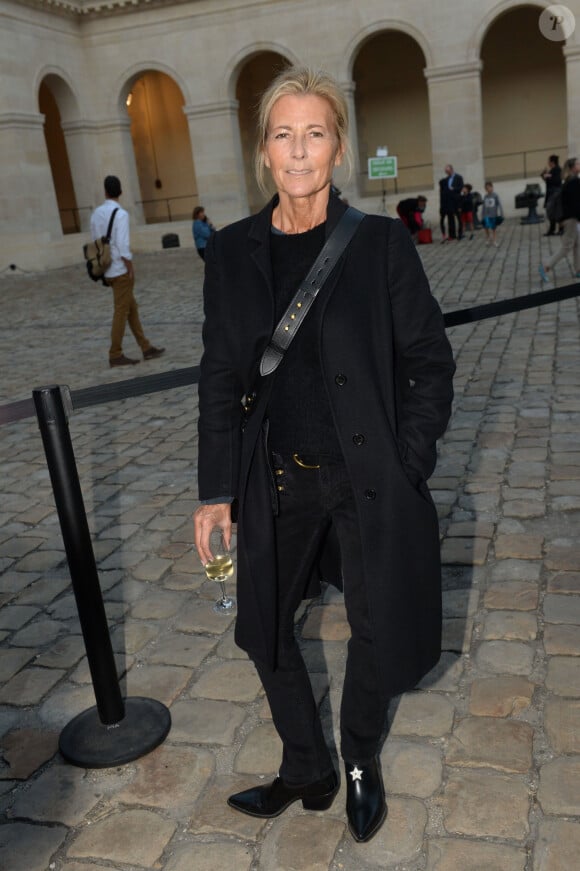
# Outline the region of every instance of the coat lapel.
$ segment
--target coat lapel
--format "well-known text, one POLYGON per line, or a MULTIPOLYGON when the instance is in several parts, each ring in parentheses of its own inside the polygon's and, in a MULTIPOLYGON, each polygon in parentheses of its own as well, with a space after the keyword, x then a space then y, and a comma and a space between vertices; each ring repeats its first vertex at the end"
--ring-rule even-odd
POLYGON ((273 280, 270 251, 270 239, 272 212, 279 199, 276 195, 256 216, 251 225, 248 233, 251 257, 265 280, 271 299, 273 299, 273 280))

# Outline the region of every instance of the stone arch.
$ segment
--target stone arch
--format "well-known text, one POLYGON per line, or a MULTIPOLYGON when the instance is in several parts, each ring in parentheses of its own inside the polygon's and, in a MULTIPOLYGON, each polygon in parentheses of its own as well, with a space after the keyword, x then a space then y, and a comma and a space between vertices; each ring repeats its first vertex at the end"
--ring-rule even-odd
POLYGON ((74 123, 79 117, 79 104, 71 84, 61 76, 61 72, 52 68, 44 70, 44 74, 37 81, 37 96, 39 111, 44 117, 44 134, 56 201, 63 234, 80 232, 81 222, 69 156, 65 131, 66 125, 74 123))
POLYGON ((121 117, 125 117, 126 100, 135 81, 148 72, 158 72, 164 74, 174 81, 180 90, 184 100, 184 104, 188 105, 191 101, 191 94, 187 82, 172 66, 156 61, 140 61, 119 75, 116 82, 111 88, 109 104, 107 110, 111 117, 117 117, 121 112, 121 117))
POLYGON ((49 87, 58 107, 62 123, 77 122, 81 116, 80 107, 81 103, 73 81, 66 71, 53 65, 44 67, 37 73, 34 83, 34 92, 37 100, 42 85, 49 87))
POLYGON ((509 12, 524 6, 534 6, 540 13, 547 5, 541 0, 529 0, 529 2, 522 2, 522 0, 501 0, 494 7, 486 12, 483 16, 476 19, 476 24, 467 44, 467 61, 476 61, 480 58, 482 45, 487 33, 496 20, 507 12, 509 12))
POLYGON ((356 43, 351 43, 348 67, 354 86, 356 133, 360 163, 357 169, 358 188, 362 196, 375 196, 381 193, 428 190, 432 187, 432 156, 429 99, 424 70, 431 62, 431 53, 425 38, 412 26, 397 27, 392 21, 381 26, 373 25, 358 34, 356 43), (368 181, 367 159, 375 156, 378 146, 387 146, 390 154, 398 156, 398 178, 384 182, 368 181), (388 84, 397 79, 396 89, 388 84))
POLYGON ((287 66, 298 61, 285 50, 271 44, 262 43, 252 46, 251 51, 243 51, 233 60, 230 71, 226 71, 228 92, 237 104, 239 137, 247 196, 250 212, 256 212, 264 203, 264 197, 258 188, 254 173, 254 154, 256 143, 256 106, 261 93, 277 73, 287 66))
POLYGON ((344 63, 339 72, 338 76, 341 81, 348 82, 352 80, 354 63, 364 43, 378 34, 388 31, 395 31, 403 33, 412 38, 419 46, 425 59, 425 66, 430 67, 434 64, 433 55, 429 41, 421 31, 409 22, 397 19, 390 19, 376 21, 359 30, 351 39, 345 49, 344 56, 344 63))
POLYGON ((537 23, 539 13, 544 7, 534 2, 524 3, 505 2, 496 7, 496 16, 487 22, 479 48, 482 64, 481 84, 483 157, 486 177, 494 179, 529 178, 536 183, 550 153, 565 154, 567 139, 566 69, 562 43, 552 42, 543 37, 537 23))
POLYGON ((198 196, 194 157, 187 118, 183 109, 190 99, 189 90, 181 78, 165 65, 142 63, 126 72, 114 96, 114 114, 130 121, 130 133, 139 187, 144 219, 147 224, 190 218, 198 196))

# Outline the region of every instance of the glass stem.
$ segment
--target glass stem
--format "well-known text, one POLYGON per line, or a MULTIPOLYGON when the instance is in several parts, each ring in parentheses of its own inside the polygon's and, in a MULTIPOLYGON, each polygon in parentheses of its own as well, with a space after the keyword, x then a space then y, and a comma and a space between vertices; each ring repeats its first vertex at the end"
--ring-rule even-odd
POLYGON ((221 590, 222 602, 225 602, 226 598, 225 582, 221 579, 219 582, 221 590))

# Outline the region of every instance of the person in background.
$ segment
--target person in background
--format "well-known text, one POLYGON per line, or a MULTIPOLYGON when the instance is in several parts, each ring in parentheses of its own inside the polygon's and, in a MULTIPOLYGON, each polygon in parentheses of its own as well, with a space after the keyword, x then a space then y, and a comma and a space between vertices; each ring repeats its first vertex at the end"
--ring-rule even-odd
MULTIPOLYGON (((456 239, 456 220, 459 214, 459 199, 460 193, 463 187, 463 179, 461 175, 455 172, 452 164, 447 164, 444 169, 445 175, 439 182, 440 194, 440 225, 442 237, 442 242, 450 240, 456 239), (445 231, 445 222, 447 221, 448 235, 445 231)), ((458 220, 459 230, 459 238, 462 238, 461 231, 461 224, 458 220)))
POLYGON ((570 252, 573 256, 573 266, 576 277, 580 277, 580 246, 579 233, 580 211, 580 159, 574 157, 566 161, 564 168, 564 181, 562 189, 562 218, 563 233, 561 237, 561 247, 553 256, 537 268, 544 283, 549 280, 548 274, 559 260, 566 258, 570 252))
MULTIPOLYGON (((562 183, 562 173, 558 155, 553 154, 549 156, 547 167, 541 172, 541 178, 546 182, 546 191, 544 203, 547 217, 550 210, 550 200, 557 194, 561 187, 562 183)), ((549 230, 543 235, 548 236, 556 234, 556 220, 549 217, 549 230)))
POLYGON ((196 249, 202 260, 205 260, 205 248, 210 237, 215 230, 214 226, 209 222, 203 206, 196 206, 193 211, 193 216, 192 232, 196 249))
POLYGON ((120 206, 119 201, 122 191, 120 180, 116 176, 110 175, 104 179, 105 201, 92 212, 90 223, 92 239, 105 237, 112 213, 116 210, 110 237, 111 263, 105 274, 106 283, 113 290, 114 311, 111 332, 111 344, 109 352, 109 363, 111 367, 139 364, 139 359, 126 357, 123 353, 122 344, 127 322, 141 350, 145 361, 161 357, 165 349, 154 347, 145 336, 139 316, 138 307, 134 294, 134 284, 135 280, 130 242, 128 212, 120 206))
POLYGON ((308 592, 311 575, 330 545, 340 551, 339 571, 330 573, 342 584, 350 629, 340 715, 340 751, 345 764, 347 824, 356 842, 369 841, 388 815, 379 757, 389 699, 414 687, 439 659, 441 650, 441 573, 437 514, 426 483, 436 464, 436 444, 450 417, 454 363, 440 308, 431 291, 414 244, 400 220, 350 211, 331 190, 333 170, 349 155, 347 98, 336 81, 324 72, 290 66, 277 76, 260 99, 255 170, 262 190, 266 190, 266 169, 277 192, 264 209, 213 234, 206 248, 204 295, 203 355, 200 363, 198 477, 200 506, 194 514, 195 543, 203 566, 213 559, 208 540, 215 526, 230 540, 233 510, 237 510, 237 595, 236 642, 251 658, 263 684, 283 752, 277 777, 230 796, 227 803, 239 812, 265 819, 277 817, 296 801, 311 812, 329 809, 339 790, 339 779, 295 632, 295 613, 308 592), (277 353, 271 332, 280 320, 288 330, 312 291, 302 283, 346 212, 357 224, 352 239, 317 296, 285 353, 277 353), (242 396, 253 398, 242 428, 240 424, 242 396), (264 354, 278 362, 278 367, 259 367, 264 354))
POLYGON ((418 234, 424 225, 423 216, 427 202, 427 197, 420 195, 415 198, 408 198, 400 201, 397 205, 396 210, 399 217, 411 234, 416 243, 418 234))
POLYGON ((470 232, 469 240, 473 239, 474 224, 472 186, 469 184, 465 184, 461 191, 460 202, 460 217, 463 233, 470 232))
POLYGON ((496 247, 499 247, 496 237, 496 230, 499 217, 503 217, 503 210, 499 196, 494 190, 493 182, 486 180, 485 187, 485 194, 483 198, 482 213, 482 222, 485 230, 486 238, 486 245, 492 244, 496 247))

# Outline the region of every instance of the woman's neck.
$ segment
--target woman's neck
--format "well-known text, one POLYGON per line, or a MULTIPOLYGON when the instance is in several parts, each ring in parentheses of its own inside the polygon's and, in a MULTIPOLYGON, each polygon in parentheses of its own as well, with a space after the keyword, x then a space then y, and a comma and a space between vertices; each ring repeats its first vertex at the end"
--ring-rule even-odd
POLYGON ((278 205, 274 209, 272 215, 272 223, 275 228, 286 234, 296 234, 306 232, 326 221, 328 204, 329 188, 325 188, 312 197, 292 198, 280 192, 278 205))

